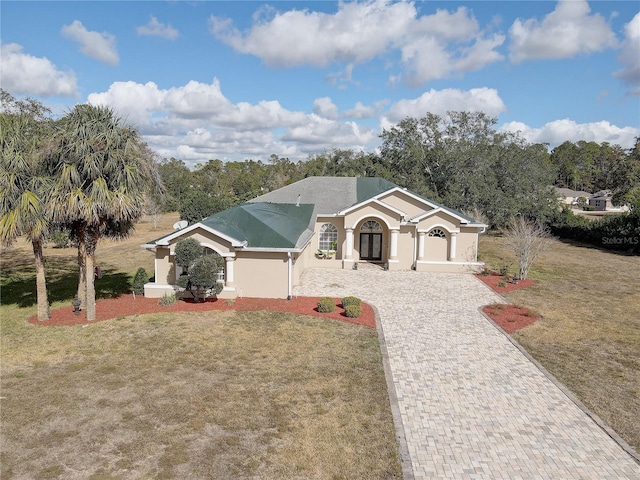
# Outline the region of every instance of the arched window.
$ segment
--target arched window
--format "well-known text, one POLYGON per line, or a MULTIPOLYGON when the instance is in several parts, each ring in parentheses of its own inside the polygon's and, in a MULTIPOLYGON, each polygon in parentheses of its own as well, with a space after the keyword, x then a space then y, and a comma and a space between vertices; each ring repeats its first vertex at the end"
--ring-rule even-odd
POLYGON ((323 251, 334 250, 337 248, 338 232, 337 228, 331 223, 326 223, 321 226, 319 233, 319 244, 318 248, 323 251))
POLYGON ((445 233, 442 229, 438 228, 433 228, 428 234, 429 237, 446 238, 446 234, 445 233))
POLYGON ((362 225, 360 229, 361 232, 368 233, 382 233, 383 230, 381 225, 377 222, 373 220, 366 220, 362 225))

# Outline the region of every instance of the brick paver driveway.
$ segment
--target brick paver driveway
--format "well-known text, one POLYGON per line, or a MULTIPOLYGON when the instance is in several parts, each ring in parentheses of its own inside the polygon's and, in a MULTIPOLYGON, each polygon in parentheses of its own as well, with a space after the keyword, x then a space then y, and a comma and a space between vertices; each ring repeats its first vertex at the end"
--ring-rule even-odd
POLYGON ((388 368, 395 391, 390 393, 400 423, 399 434, 405 438, 404 466, 406 478, 433 479, 640 479, 640 466, 478 311, 478 307, 501 299, 471 275, 361 270, 308 269, 304 272, 301 285, 293 290, 296 295, 358 296, 377 307, 388 354, 388 368))

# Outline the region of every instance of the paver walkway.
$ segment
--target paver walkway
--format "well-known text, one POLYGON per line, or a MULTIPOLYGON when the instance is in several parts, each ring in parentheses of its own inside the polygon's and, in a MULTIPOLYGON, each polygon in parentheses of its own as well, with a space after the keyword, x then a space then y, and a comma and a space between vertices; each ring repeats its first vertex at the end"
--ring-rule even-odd
POLYGON ((472 275, 364 270, 307 269, 294 293, 298 295, 357 296, 377 307, 388 354, 389 366, 411 466, 405 461, 405 477, 419 479, 640 479, 640 466, 478 311, 479 307, 501 299, 472 275))

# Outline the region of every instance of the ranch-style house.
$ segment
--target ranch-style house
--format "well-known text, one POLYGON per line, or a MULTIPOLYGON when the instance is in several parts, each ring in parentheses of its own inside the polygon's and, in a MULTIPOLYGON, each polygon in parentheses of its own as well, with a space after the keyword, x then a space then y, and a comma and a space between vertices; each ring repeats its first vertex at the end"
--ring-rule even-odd
POLYGON ((155 252, 155 278, 145 285, 145 297, 158 297, 177 292, 176 279, 183 271, 174 262, 175 245, 181 240, 194 237, 203 247, 205 252, 216 252, 224 258, 225 266, 219 277, 224 287, 218 298, 254 297, 263 298, 289 298, 304 269, 310 267, 353 269, 364 262, 377 263, 385 269, 448 272, 471 272, 479 270, 483 264, 477 261, 478 236, 487 226, 469 217, 380 178, 324 177, 310 177, 258 197, 248 202, 214 214, 193 225, 174 231, 142 246, 155 252))

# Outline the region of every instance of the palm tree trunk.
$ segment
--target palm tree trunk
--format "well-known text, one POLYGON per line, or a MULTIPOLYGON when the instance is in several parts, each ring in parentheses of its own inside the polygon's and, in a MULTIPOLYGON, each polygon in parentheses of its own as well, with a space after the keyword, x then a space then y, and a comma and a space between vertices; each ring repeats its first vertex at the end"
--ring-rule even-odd
POLYGON ((78 287, 77 294, 78 298, 81 302, 81 308, 87 305, 87 292, 86 269, 87 246, 86 243, 85 230, 84 226, 78 227, 78 287))
POLYGON ((86 245, 85 268, 86 292, 86 317, 87 321, 96 321, 96 304, 95 281, 95 251, 97 247, 99 236, 98 230, 94 228, 89 228, 89 237, 86 245))
POLYGON ((50 315, 47 290, 42 243, 42 239, 32 239, 32 245, 35 259, 36 281, 36 292, 37 296, 38 318, 39 321, 44 321, 48 320, 50 315))

